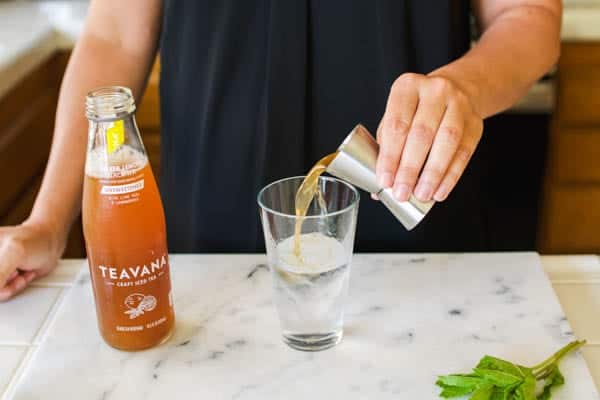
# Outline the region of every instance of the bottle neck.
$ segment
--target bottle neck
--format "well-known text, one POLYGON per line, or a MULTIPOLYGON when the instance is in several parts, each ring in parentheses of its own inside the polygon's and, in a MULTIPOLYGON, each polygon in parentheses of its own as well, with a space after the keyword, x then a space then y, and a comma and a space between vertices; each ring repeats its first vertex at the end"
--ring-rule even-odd
POLYGON ((122 87, 108 87, 95 90, 89 93, 86 99, 86 115, 89 120, 89 131, 86 164, 86 174, 100 178, 114 177, 118 178, 127 176, 141 168, 147 163, 147 158, 140 134, 134 119, 135 103, 130 90, 122 87))
POLYGON ((138 132, 137 124, 135 120, 134 114, 124 114, 120 119, 100 120, 89 119, 89 133, 95 136, 99 136, 105 140, 109 140, 111 135, 120 135, 121 131, 125 135, 137 134, 138 132))
POLYGON ((144 167, 148 161, 147 157, 133 114, 129 114, 122 119, 110 121, 98 121, 90 120, 86 164, 86 174, 100 178, 121 178, 129 176, 144 167))
POLYGON ((112 86, 95 89, 87 94, 86 98, 86 115, 89 120, 98 123, 115 121, 116 120, 122 120, 126 118, 132 118, 136 108, 134 98, 130 89, 125 87, 117 86, 112 86))

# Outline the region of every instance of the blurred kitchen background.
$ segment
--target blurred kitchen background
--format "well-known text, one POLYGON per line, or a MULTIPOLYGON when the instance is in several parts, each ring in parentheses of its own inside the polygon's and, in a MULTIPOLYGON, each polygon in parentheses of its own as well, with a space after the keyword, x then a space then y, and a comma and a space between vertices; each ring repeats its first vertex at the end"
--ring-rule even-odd
MULTIPOLYGON (((492 168, 485 172, 488 197, 485 207, 490 207, 494 216, 488 220, 492 250, 536 250, 543 253, 600 253, 600 0, 565 0, 561 59, 557 67, 532 88, 528 95, 507 112, 487 120, 485 125, 486 145, 479 149, 479 156, 493 158, 492 168)), ((0 188, 0 226, 21 223, 29 213, 41 181, 49 150, 60 81, 73 46, 82 28, 88 5, 88 1, 42 1, 0 0, 0 188)), ((160 128, 158 78, 160 63, 157 59, 145 94, 137 111, 137 120, 156 175, 160 165, 160 128)), ((82 257, 85 253, 80 221, 73 228, 65 257, 82 257)))

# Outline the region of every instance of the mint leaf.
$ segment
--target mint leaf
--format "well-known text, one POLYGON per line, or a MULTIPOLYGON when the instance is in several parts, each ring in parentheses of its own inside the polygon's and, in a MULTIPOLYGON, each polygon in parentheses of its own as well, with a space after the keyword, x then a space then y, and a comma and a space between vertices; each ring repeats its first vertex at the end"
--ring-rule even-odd
POLYGON ((509 389, 502 389, 495 387, 492 392, 491 397, 490 395, 490 400, 507 400, 513 397, 509 397, 510 393, 509 389))
POLYGON ((436 384, 442 388, 440 396, 447 398, 462 396, 471 394, 470 400, 551 400, 552 392, 555 388, 564 384, 565 380, 558 368, 559 361, 568 354, 578 349, 586 343, 585 341, 575 341, 570 343, 539 364, 531 368, 524 367, 492 356, 484 356, 474 369, 472 374, 457 374, 440 376, 436 384), (545 382, 541 393, 537 397, 535 393, 538 380, 545 382))
POLYGON ((452 374, 454 375, 440 376, 435 384, 442 388, 442 392, 440 393, 440 397, 447 398, 463 396, 471 393, 480 386, 486 382, 473 374, 452 374))
POLYGON ((456 387, 469 388, 473 390, 479 386, 484 383, 483 379, 474 375, 452 374, 453 375, 440 376, 436 384, 441 387, 456 387))
POLYGON ((536 378, 532 374, 525 377, 523 382, 517 389, 515 393, 515 398, 518 400, 537 400, 535 393, 536 387, 536 378))
POLYGON ((473 392, 473 388, 464 387, 448 386, 442 386, 442 392, 440 393, 440 397, 445 398, 461 397, 469 394, 473 392))
POLYGON ((472 395, 469 399, 472 400, 490 400, 494 386, 491 384, 484 384, 478 388, 474 391, 472 395))
POLYGON ((520 374, 515 376, 515 375, 505 372, 497 370, 479 368, 475 368, 474 371, 476 375, 477 375, 486 381, 496 386, 503 388, 515 385, 521 383, 523 379, 520 374))
POLYGON ((548 400, 551 398, 552 390, 556 387, 560 386, 564 384, 564 378, 557 366, 555 366, 550 373, 546 379, 545 384, 543 390, 541 394, 537 396, 537 400, 548 400))
POLYGON ((523 373, 520 367, 512 363, 492 356, 486 355, 480 361, 476 368, 495 370, 502 371, 511 374, 511 375, 523 377, 523 373))

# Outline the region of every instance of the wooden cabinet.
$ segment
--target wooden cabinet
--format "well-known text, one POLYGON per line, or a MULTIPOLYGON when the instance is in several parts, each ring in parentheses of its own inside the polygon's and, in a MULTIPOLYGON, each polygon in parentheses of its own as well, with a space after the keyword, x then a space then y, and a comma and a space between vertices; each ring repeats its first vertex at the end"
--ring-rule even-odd
POLYGON ((0 194, 0 214, 4 220, 13 207, 17 206, 19 197, 30 189, 43 172, 47 158, 52 135, 53 124, 60 79, 51 73, 57 69, 57 65, 62 61, 60 57, 53 57, 35 70, 22 82, 5 95, 0 101, 0 180, 2 187, 0 194))
POLYGON ((544 251, 559 253, 597 253, 600 248, 600 186, 556 185, 548 191, 545 200, 545 211, 548 217, 546 222, 548 223, 544 237, 544 251))
POLYGON ((600 126, 596 128, 581 128, 564 126, 557 134, 553 135, 549 163, 551 167, 553 182, 560 184, 585 184, 600 185, 600 126))
POLYGON ((600 253, 600 42, 594 43, 567 42, 563 44, 561 59, 559 63, 557 86, 557 106, 550 133, 548 167, 546 176, 539 241, 540 251, 548 253, 600 253))
MULTIPOLYGON (((62 75, 68 60, 68 53, 56 53, 38 67, 0 99, 0 181, 3 187, 0 193, 0 226, 19 224, 28 217, 40 187, 48 156, 53 133, 55 112, 62 75)), ((71 257, 84 257, 84 244, 80 220, 78 219, 70 234, 65 255, 71 257)))
POLYGON ((557 84, 558 91, 556 116, 563 125, 585 125, 600 126, 600 42, 589 43, 581 42, 567 42, 562 45, 557 84))
MULTIPOLYGON (((0 180, 2 187, 0 194, 0 226, 17 224, 26 219, 30 212, 41 183, 49 153, 54 126, 54 119, 60 84, 70 53, 66 52, 58 52, 43 63, 0 99, 0 180)), ((137 112, 138 124, 157 180, 160 164, 160 128, 158 84, 160 67, 157 61, 149 80, 147 89, 137 112)), ((85 257, 85 250, 81 222, 79 217, 71 230, 64 257, 85 257)))

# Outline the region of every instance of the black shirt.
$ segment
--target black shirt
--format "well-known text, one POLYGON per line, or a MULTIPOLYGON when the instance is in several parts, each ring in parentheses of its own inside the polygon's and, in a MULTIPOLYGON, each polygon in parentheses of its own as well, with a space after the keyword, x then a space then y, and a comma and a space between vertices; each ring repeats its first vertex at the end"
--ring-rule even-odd
MULTIPOLYGON (((391 83, 404 72, 427 73, 461 56, 469 49, 469 1, 399 0, 165 0, 161 44, 161 97, 162 159, 161 188, 167 220, 170 250, 178 252, 257 251, 264 248, 255 194, 266 184, 280 178, 304 174, 318 158, 335 150, 354 125, 361 122, 374 133, 384 110, 391 83)), ((436 204, 424 222, 413 231, 407 232, 384 207, 363 193, 360 207, 356 244, 357 250, 398 251, 443 251, 484 250, 485 244, 477 164, 482 162, 475 157, 457 188, 445 203, 436 204)))

